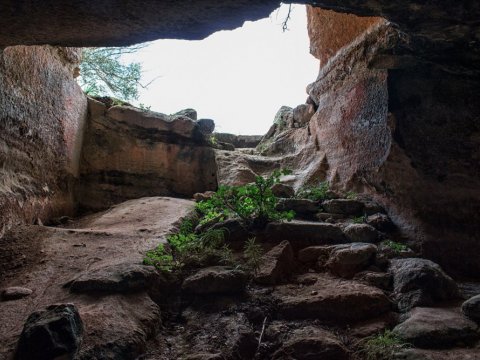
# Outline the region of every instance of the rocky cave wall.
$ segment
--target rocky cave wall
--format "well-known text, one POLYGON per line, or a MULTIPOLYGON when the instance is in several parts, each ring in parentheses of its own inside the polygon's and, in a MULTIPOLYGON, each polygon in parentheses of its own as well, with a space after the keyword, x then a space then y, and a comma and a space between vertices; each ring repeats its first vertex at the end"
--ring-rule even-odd
MULTIPOLYGON (((312 54, 321 61, 320 75, 308 88, 308 93, 318 107, 308 128, 310 148, 315 150, 319 156, 306 163, 319 163, 309 169, 311 173, 322 174, 337 186, 351 188, 370 193, 389 208, 397 223, 409 238, 421 243, 425 255, 439 262, 450 270, 473 274, 480 272, 478 257, 465 254, 480 254, 480 177, 479 157, 480 145, 480 104, 475 100, 480 89, 480 82, 473 70, 452 72, 451 62, 439 61, 435 50, 420 57, 405 54, 401 50, 403 39, 397 28, 380 19, 359 18, 308 7, 308 15, 312 54), (329 41, 339 33, 344 34, 334 42, 329 41)), ((457 53, 459 59, 466 55, 457 53)))
POLYGON ((82 152, 80 181, 76 190, 80 210, 102 210, 126 200, 150 196, 170 196, 191 197, 194 193, 217 189, 217 168, 214 151, 207 141, 197 121, 183 115, 167 115, 138 109, 127 106, 114 106, 109 108, 102 103, 89 98, 89 112, 88 123, 82 152))
POLYGON ((58 48, 47 46, 14 46, 0 50, 0 222, 0 236, 7 229, 17 223, 31 223, 39 219, 43 221, 57 215, 72 215, 75 209, 73 197, 73 184, 79 173, 79 157, 83 131, 87 110, 87 99, 73 78, 73 71, 80 59, 80 51, 73 48, 58 48))

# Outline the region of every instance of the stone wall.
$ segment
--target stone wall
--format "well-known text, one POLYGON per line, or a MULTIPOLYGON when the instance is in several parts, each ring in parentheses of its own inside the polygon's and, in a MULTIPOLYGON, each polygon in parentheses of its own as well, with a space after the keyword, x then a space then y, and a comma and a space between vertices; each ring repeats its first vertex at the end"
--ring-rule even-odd
POLYGON ((80 59, 80 52, 75 49, 36 46, 32 47, 16 46, 0 50, 0 219, 0 235, 8 228, 17 223, 31 223, 39 219, 44 221, 56 215, 71 215, 74 210, 72 185, 78 175, 78 164, 84 124, 87 110, 86 98, 73 77, 73 71, 80 59))
POLYGON ((84 210, 101 210, 125 200, 149 196, 170 196, 191 197, 194 193, 215 190, 217 186, 217 170, 213 148, 209 145, 196 122, 185 116, 170 116, 124 106, 116 106, 109 108, 102 103, 89 98, 89 118, 82 155, 81 170, 81 181, 77 190, 77 196, 80 208, 84 210))

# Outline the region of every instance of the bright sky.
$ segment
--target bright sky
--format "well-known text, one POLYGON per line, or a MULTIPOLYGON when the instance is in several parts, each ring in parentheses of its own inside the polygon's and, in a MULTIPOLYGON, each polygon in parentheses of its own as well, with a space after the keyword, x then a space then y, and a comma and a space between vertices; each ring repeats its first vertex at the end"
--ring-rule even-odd
POLYGON ((218 32, 201 41, 161 40, 153 42, 133 56, 123 57, 127 61, 136 61, 142 64, 144 71, 142 83, 148 83, 151 79, 158 77, 146 90, 142 90, 138 102, 151 107, 151 110, 169 114, 187 108, 193 108, 197 110, 199 118, 210 118, 216 121, 216 132, 228 132, 236 134, 264 134, 272 124, 275 113, 282 105, 293 106, 304 103, 307 97, 305 89, 307 85, 315 80, 318 73, 319 61, 309 54, 309 42, 308 38, 305 6, 295 5, 292 9, 291 18, 288 23, 288 31, 282 32, 282 23, 288 11, 288 5, 283 5, 280 9, 273 12, 269 18, 254 22, 246 22, 243 27, 235 30, 218 32))

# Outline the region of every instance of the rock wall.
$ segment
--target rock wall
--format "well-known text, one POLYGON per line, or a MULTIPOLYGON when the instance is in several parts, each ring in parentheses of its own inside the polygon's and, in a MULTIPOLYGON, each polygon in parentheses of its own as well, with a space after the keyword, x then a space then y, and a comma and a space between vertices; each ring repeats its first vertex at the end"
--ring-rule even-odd
POLYGON ((125 200, 149 196, 160 196, 164 195, 190 197, 195 193, 217 189, 217 170, 214 152, 202 133, 197 122, 183 115, 170 116, 124 106, 116 106, 108 108, 102 103, 89 98, 89 117, 82 154, 81 171, 81 179, 77 192, 79 206, 84 210, 101 210, 125 200))
POLYGON ((39 219, 44 221, 53 216, 72 214, 74 210, 73 193, 73 184, 78 173, 79 156, 83 133, 82 128, 86 118, 87 108, 86 98, 73 77, 73 71, 80 59, 80 52, 75 49, 36 46, 32 47, 16 46, 0 50, 0 219, 0 237, 6 229, 19 222, 31 223, 39 219))
POLYGON ((424 255, 438 261, 449 270, 470 274, 480 273, 480 264, 476 256, 480 251, 480 181, 479 177, 480 105, 475 99, 480 89, 480 80, 464 69, 454 74, 445 62, 436 63, 432 60, 437 53, 431 50, 431 60, 399 52, 408 39, 391 24, 379 18, 361 18, 308 7, 308 15, 312 54, 321 61, 320 72, 316 81, 308 86, 309 102, 315 104, 317 111, 305 128, 287 129, 273 138, 264 153, 281 156, 282 165, 297 170, 296 187, 326 179, 336 187, 370 193, 389 210, 396 223, 408 238, 422 245, 424 255))

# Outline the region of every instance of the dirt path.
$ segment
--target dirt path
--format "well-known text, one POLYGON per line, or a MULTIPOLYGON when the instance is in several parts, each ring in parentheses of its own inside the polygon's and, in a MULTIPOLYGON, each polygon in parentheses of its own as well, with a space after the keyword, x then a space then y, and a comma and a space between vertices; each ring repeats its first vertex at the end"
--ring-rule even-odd
POLYGON ((146 294, 118 295, 105 296, 101 298, 83 295, 74 295, 61 286, 82 272, 121 263, 141 263, 145 252, 165 240, 165 236, 173 226, 193 208, 193 202, 186 200, 161 197, 154 197, 128 201, 112 208, 107 211, 82 218, 62 228, 51 228, 36 226, 16 229, 11 236, 8 248, 2 255, 3 264, 0 268, 4 273, 0 278, 0 288, 19 286, 33 290, 33 294, 26 298, 14 301, 0 302, 0 359, 7 359, 11 356, 26 318, 34 311, 56 303, 73 303, 78 307, 86 328, 85 344, 87 349, 98 346, 104 339, 130 341, 132 336, 148 337, 148 325, 158 320, 159 310, 146 294), (112 308, 116 309, 115 316, 109 313, 112 308))

